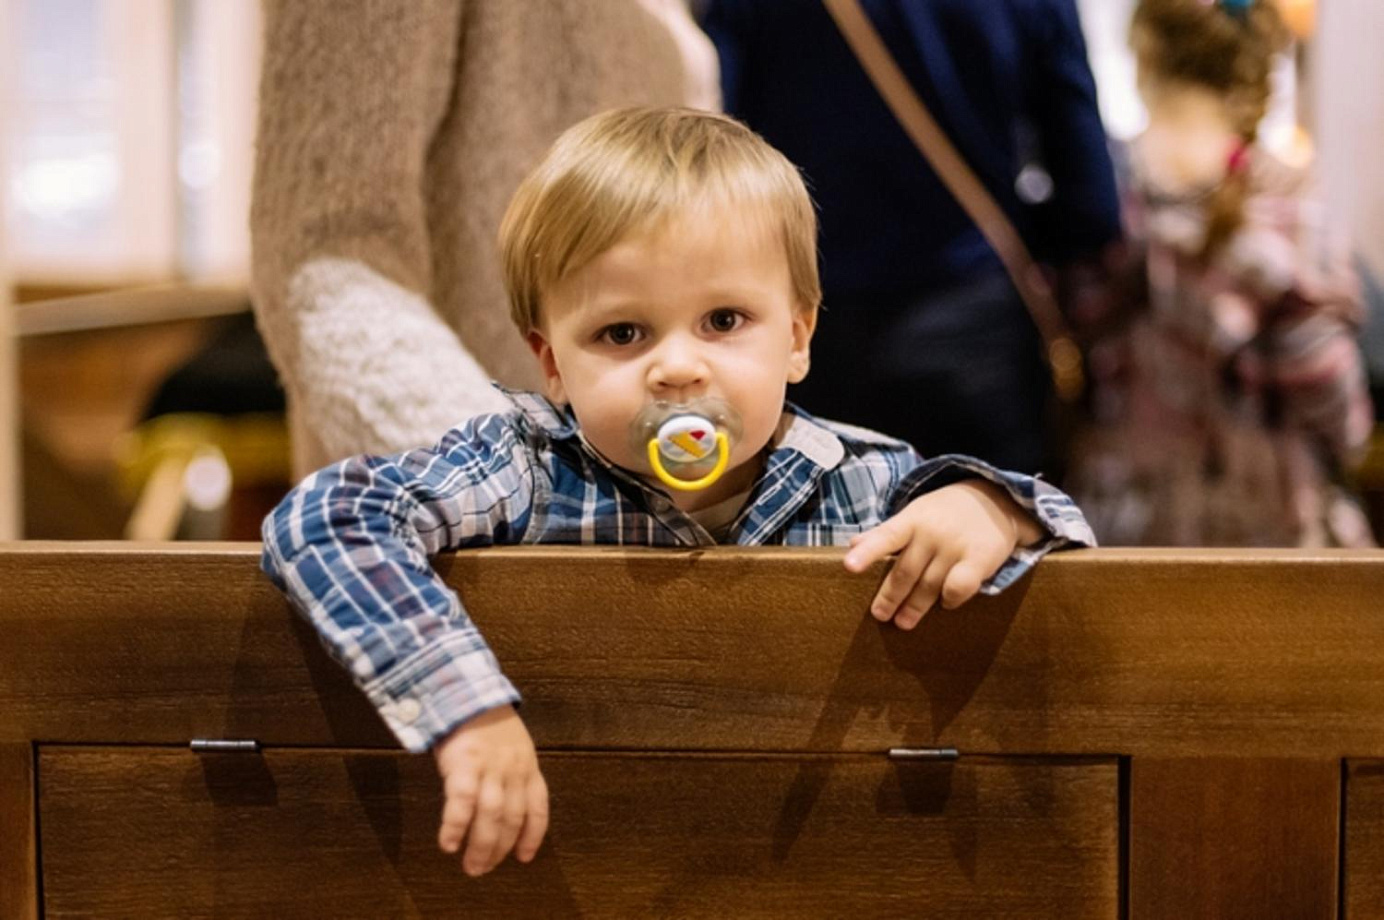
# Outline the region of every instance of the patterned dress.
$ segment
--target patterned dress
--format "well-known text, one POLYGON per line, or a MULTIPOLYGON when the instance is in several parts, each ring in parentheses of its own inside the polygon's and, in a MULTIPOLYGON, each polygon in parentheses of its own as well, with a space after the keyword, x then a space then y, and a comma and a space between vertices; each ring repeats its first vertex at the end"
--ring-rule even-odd
POLYGON ((1305 175, 1260 150, 1248 153, 1250 191, 1243 224, 1208 263, 1200 257, 1206 231, 1205 202, 1215 189, 1177 198, 1161 197, 1146 181, 1135 157, 1128 171, 1129 246, 1115 275, 1124 281, 1077 305, 1074 318, 1089 340, 1092 422, 1075 440, 1067 485, 1104 545, 1235 546, 1373 546, 1368 521, 1342 485, 1343 475, 1368 441, 1373 415, 1356 331, 1363 316, 1347 249, 1327 232, 1320 206, 1307 195, 1305 175))

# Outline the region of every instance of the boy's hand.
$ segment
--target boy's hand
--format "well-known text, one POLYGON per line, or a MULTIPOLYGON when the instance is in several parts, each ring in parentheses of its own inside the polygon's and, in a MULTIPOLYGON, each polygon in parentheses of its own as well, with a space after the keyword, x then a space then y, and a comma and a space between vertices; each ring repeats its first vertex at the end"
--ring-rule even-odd
POLYGON ((892 618, 900 629, 911 630, 940 598, 945 608, 954 608, 969 600, 1019 545, 1031 545, 1041 538, 1043 531, 1035 521, 997 485, 984 480, 974 479, 950 485, 918 498, 881 525, 853 538, 844 564, 848 570, 857 574, 891 553, 900 553, 871 604, 871 614, 883 622, 892 618))
POLYGON ((470 876, 480 876, 498 865, 512 848, 520 862, 532 861, 548 827, 548 790, 538 767, 535 748, 527 729, 511 705, 487 711, 461 725, 433 748, 445 795, 438 841, 443 852, 456 853, 470 833, 461 865, 470 876))

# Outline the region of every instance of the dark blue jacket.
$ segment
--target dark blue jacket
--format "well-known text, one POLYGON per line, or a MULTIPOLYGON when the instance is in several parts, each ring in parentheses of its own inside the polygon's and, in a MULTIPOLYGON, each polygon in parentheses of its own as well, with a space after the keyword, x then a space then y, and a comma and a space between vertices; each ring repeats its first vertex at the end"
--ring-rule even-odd
MULTIPOLYGON (((823 286, 828 306, 843 299, 904 297, 964 280, 977 273, 998 270, 999 261, 897 123, 818 0, 710 0, 703 23, 720 51, 726 110, 744 120, 801 168, 820 207, 823 286)), ((948 135, 1018 226, 1038 259, 1057 264, 1099 248, 1121 232, 1115 183, 1074 0, 862 0, 897 61, 948 135), (1022 204, 1013 187, 1021 167, 1039 159, 1053 179, 1054 195, 1043 205, 1022 204)))

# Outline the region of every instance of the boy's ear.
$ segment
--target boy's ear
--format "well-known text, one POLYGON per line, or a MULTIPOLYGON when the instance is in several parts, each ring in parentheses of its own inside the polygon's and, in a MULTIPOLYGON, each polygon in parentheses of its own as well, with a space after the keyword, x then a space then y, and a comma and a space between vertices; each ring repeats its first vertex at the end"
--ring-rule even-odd
POLYGON ((531 330, 526 337, 529 346, 537 358, 545 378, 547 395, 552 402, 559 405, 565 404, 567 400, 559 369, 551 346, 539 330, 531 330))
POLYGON ((810 309, 797 309, 794 313, 792 329, 792 349, 790 353, 788 368, 788 383, 799 383, 807 376, 810 365, 810 343, 816 327, 818 310, 814 307, 810 309))

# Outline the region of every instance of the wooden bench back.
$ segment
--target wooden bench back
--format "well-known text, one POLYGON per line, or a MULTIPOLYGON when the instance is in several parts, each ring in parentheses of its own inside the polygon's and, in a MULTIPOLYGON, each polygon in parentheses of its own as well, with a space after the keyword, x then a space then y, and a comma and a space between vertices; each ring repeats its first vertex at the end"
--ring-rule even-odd
POLYGON ((838 550, 497 549, 442 557, 438 567, 459 591, 525 699, 523 710, 553 789, 554 829, 538 863, 470 881, 434 848, 438 789, 429 760, 401 755, 365 700, 258 570, 258 548, 246 545, 10 544, 0 549, 0 825, 0 884, 0 917, 49 915, 256 916, 273 909, 337 916, 664 916, 952 916, 1319 917, 1384 915, 1384 553, 1093 551, 1056 556, 1003 596, 932 614, 911 634, 875 623, 863 613, 884 569, 848 577, 838 550), (192 738, 256 741, 256 754, 192 754, 192 738))

